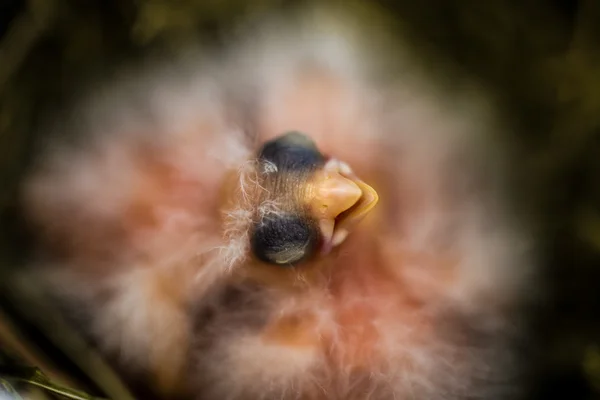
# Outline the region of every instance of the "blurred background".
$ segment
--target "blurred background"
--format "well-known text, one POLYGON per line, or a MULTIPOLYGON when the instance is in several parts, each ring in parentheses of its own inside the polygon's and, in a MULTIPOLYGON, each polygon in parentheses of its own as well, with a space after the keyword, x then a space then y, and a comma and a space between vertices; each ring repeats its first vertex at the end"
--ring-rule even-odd
MULTIPOLYGON (((535 285, 545 289, 540 300, 527 315, 534 336, 522 348, 532 365, 527 381, 532 386, 527 398, 600 399, 600 2, 595 0, 421 0, 371 1, 382 9, 425 60, 429 60, 439 75, 452 70, 464 71, 495 94, 511 128, 506 130, 514 150, 514 167, 518 172, 514 201, 519 203, 533 225, 542 250, 541 273, 535 285)), ((47 117, 59 112, 91 83, 114 75, 124 64, 149 62, 149 57, 167 57, 189 42, 218 44, 226 39, 226 32, 250 15, 274 9, 294 7, 298 2, 265 0, 0 0, 0 211, 2 272, 19 266, 25 253, 26 240, 19 233, 19 222, 12 211, 16 186, 24 168, 32 159, 33 132, 39 131, 47 117)), ((32 318, 25 302, 6 287, 6 280, 0 275, 0 342, 0 350, 11 352, 20 345, 8 343, 11 336, 44 348, 44 322, 32 318)), ((7 371, 0 357, 0 374, 7 371)))

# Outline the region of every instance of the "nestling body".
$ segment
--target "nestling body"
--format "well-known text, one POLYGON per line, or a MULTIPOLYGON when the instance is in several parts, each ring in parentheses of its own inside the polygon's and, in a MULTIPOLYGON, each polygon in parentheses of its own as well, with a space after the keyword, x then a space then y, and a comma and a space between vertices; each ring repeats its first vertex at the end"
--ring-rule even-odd
POLYGON ((285 26, 268 27, 233 47, 227 56, 183 69, 139 76, 136 84, 117 84, 83 107, 80 129, 86 139, 78 144, 53 147, 24 186, 24 203, 40 239, 40 261, 31 270, 84 332, 127 376, 141 378, 165 397, 180 395, 195 399, 432 399, 501 398, 511 371, 511 311, 518 305, 530 268, 522 235, 515 227, 504 199, 501 150, 493 143, 495 122, 480 92, 466 89, 447 94, 421 78, 414 63, 395 60, 388 65, 378 38, 327 14, 313 11, 285 26))

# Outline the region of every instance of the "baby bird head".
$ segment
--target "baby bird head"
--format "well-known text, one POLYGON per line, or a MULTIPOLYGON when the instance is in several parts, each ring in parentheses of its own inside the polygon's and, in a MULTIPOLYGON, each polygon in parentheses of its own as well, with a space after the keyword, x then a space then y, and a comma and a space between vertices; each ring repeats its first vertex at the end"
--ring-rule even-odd
POLYGON ((371 211, 378 201, 378 196, 375 190, 356 176, 350 166, 346 163, 321 153, 312 139, 303 133, 292 131, 264 143, 256 155, 256 161, 252 166, 252 179, 241 181, 241 192, 229 192, 234 205, 237 199, 245 199, 253 211, 249 228, 250 254, 256 260, 263 263, 290 266, 296 265, 320 255, 326 255, 343 242, 357 223, 371 211))

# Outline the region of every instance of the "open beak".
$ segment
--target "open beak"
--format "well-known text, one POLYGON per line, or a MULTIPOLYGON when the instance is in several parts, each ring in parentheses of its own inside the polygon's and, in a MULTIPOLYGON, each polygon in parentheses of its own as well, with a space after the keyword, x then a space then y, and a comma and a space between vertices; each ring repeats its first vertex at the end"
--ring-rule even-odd
POLYGON ((313 214, 318 218, 319 224, 324 241, 322 253, 326 254, 344 241, 354 226, 368 214, 378 202, 378 194, 374 189, 359 179, 348 165, 336 159, 332 159, 326 163, 322 170, 318 171, 312 183, 312 189, 310 193, 309 203, 313 214))

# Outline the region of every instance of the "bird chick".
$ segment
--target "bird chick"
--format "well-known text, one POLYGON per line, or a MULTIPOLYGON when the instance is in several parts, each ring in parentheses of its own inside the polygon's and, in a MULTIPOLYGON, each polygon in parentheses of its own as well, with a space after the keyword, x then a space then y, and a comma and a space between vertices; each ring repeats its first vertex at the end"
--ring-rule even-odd
POLYGON ((514 368, 511 343, 513 310, 518 309, 531 270, 526 242, 505 201, 500 145, 493 140, 496 123, 481 92, 466 83, 448 93, 426 79, 407 49, 397 45, 401 60, 390 63, 380 35, 360 28, 360 19, 312 9, 302 17, 274 20, 233 45, 226 55, 175 70, 157 71, 116 83, 80 107, 75 129, 86 139, 74 144, 53 145, 23 185, 23 203, 39 242, 38 260, 28 271, 88 339, 110 359, 123 376, 148 386, 168 398, 178 395, 193 399, 346 399, 350 400, 502 398, 512 387, 509 381, 514 368))

